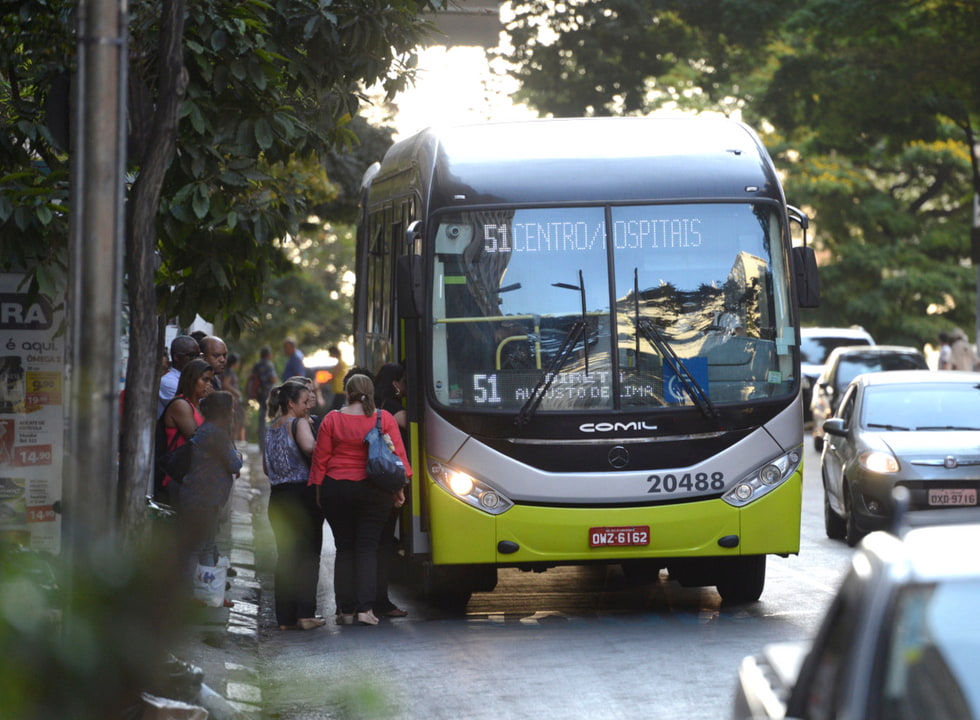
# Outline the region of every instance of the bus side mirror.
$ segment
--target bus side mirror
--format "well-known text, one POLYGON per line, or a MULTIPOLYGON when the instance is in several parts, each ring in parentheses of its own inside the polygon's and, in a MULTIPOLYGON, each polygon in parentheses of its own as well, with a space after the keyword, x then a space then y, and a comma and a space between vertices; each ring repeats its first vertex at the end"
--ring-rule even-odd
POLYGON ((413 319, 421 317, 424 306, 423 275, 424 275, 420 256, 411 254, 397 256, 396 275, 397 307, 399 316, 405 319, 413 319))
POLYGON ((820 306, 820 287, 818 269, 815 254, 812 247, 793 247, 793 261, 798 303, 800 307, 813 308, 820 306))

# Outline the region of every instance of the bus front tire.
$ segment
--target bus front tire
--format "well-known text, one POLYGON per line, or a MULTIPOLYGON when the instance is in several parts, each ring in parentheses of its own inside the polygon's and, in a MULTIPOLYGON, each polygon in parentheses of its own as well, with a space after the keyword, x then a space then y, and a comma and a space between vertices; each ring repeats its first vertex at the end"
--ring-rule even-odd
POLYGON ((766 570, 766 555, 755 555, 727 559, 723 560, 718 568, 719 576, 716 586, 724 604, 731 605, 758 601, 764 589, 766 570))
POLYGON ((426 600, 435 607, 448 610, 464 610, 474 592, 489 592, 495 588, 497 581, 497 568, 491 565, 457 565, 441 566, 428 563, 424 569, 423 587, 426 600))

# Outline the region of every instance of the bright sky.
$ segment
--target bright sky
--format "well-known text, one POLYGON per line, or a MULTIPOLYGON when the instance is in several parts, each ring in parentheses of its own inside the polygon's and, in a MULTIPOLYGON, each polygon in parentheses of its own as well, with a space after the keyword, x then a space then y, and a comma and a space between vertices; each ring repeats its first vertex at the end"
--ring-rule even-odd
POLYGON ((515 106, 509 97, 518 85, 513 79, 492 74, 484 48, 459 46, 451 47, 438 46, 425 49, 420 53, 418 79, 415 86, 395 98, 398 109, 396 124, 399 140, 429 126, 466 124, 491 120, 498 121, 535 117, 535 113, 525 106, 515 106))

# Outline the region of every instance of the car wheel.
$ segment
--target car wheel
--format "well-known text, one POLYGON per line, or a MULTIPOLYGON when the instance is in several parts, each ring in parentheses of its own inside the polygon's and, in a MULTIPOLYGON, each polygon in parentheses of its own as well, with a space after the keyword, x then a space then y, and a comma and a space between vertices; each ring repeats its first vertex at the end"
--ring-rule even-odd
POLYGON ((857 527, 854 509, 854 501, 849 487, 846 487, 844 492, 846 517, 845 520, 845 539, 848 545, 852 547, 856 546, 865 534, 857 527))
POLYGON ((846 529, 845 520, 838 515, 832 508, 829 501, 829 494, 824 486, 824 510, 825 530, 828 538, 836 540, 843 540, 846 536, 846 529))
POLYGON ((813 445, 815 450, 819 452, 823 450, 824 441, 823 436, 819 436, 813 435, 813 445))

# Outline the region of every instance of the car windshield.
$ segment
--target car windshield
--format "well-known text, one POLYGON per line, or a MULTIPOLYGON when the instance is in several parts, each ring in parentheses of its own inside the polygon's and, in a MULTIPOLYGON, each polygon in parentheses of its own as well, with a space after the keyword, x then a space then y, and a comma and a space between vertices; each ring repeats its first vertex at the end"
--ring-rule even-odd
POLYGON ((928 718, 932 720, 960 720, 980 717, 980 685, 977 681, 977 669, 980 665, 980 613, 976 613, 976 601, 980 594, 980 579, 969 579, 908 587, 899 594, 886 658, 880 720, 903 720, 907 718, 928 718))
POLYGON ((524 411, 529 399, 540 393, 539 411, 668 406, 757 400, 790 393, 793 385, 793 338, 786 286, 787 258, 782 245, 779 216, 772 205, 724 204, 508 209, 445 215, 434 229, 432 387, 439 402, 460 408, 524 411), (708 399, 691 397, 692 383, 708 399))
POLYGON ((825 363, 828 356, 835 348, 852 345, 864 345, 869 344, 865 339, 858 337, 817 336, 801 337, 800 353, 802 362, 815 365, 821 365, 825 363))
POLYGON ((980 405, 980 385, 959 382, 943 383, 906 383, 891 385, 869 386, 865 392, 861 421, 863 427, 886 427, 946 429, 973 428, 980 426, 977 410, 980 405))
POLYGON ((840 359, 838 366, 835 384, 838 391, 843 390, 854 378, 863 373, 897 370, 927 369, 927 364, 923 356, 912 353, 849 353, 840 359))

